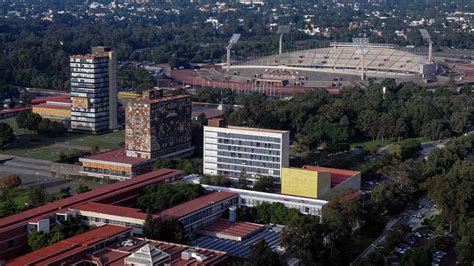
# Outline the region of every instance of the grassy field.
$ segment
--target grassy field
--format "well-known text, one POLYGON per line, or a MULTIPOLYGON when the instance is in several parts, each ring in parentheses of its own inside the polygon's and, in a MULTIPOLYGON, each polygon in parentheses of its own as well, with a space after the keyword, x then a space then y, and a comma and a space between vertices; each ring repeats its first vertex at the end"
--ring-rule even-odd
POLYGON ((53 161, 58 160, 60 153, 70 154, 75 152, 77 149, 67 148, 63 148, 52 146, 40 146, 42 147, 37 147, 26 149, 28 148, 20 148, 6 149, 0 153, 4 154, 16 156, 23 157, 53 161))
POLYGON ((58 159, 61 152, 67 154, 72 153, 77 150, 89 150, 92 146, 97 145, 101 150, 118 148, 123 147, 124 141, 124 131, 118 131, 100 135, 93 135, 70 133, 66 133, 63 137, 51 138, 30 133, 17 127, 16 122, 14 118, 1 120, 0 122, 4 122, 10 125, 13 129, 18 139, 13 144, 2 151, 0 153, 16 156, 48 160, 54 161, 58 159))
MULTIPOLYGON (((24 206, 28 199, 28 191, 23 189, 17 189, 13 194, 13 200, 17 206, 18 208, 22 208, 24 206)), ((0 202, 0 207, 4 206, 3 205, 3 202, 0 202)))
POLYGON ((62 143, 81 146, 88 147, 95 145, 99 146, 99 148, 104 149, 114 149, 122 147, 124 143, 124 131, 118 131, 100 135, 82 135, 78 138, 73 138, 69 140, 62 142, 62 143))

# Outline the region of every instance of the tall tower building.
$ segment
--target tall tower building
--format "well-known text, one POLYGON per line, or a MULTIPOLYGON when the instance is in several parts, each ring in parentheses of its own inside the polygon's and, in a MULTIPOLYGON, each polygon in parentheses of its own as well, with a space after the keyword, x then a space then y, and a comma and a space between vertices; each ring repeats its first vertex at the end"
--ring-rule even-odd
POLYGON ((71 75, 70 84, 72 105, 71 108, 71 129, 74 131, 89 132, 94 134, 104 132, 117 127, 117 104, 116 81, 116 60, 113 51, 107 47, 92 47, 93 54, 83 55, 74 55, 70 57, 70 65, 71 75))
POLYGON ((71 130, 76 131, 99 133, 109 130, 109 69, 109 58, 105 56, 83 55, 75 55, 70 57, 70 63, 71 75, 70 84, 72 105, 71 108, 71 130))
POLYGON ((92 47, 92 54, 99 56, 107 56, 109 59, 109 68, 108 66, 109 74, 109 129, 116 129, 118 125, 117 114, 117 101, 118 103, 117 94, 117 62, 116 58, 115 53, 110 47, 99 46, 97 47, 92 47))
POLYGON ((143 98, 136 101, 130 101, 126 108, 126 124, 125 141, 126 155, 132 157, 137 157, 149 159, 160 157, 182 157, 191 155, 195 149, 191 145, 191 98, 187 95, 163 95, 163 90, 157 89, 143 92, 143 98))

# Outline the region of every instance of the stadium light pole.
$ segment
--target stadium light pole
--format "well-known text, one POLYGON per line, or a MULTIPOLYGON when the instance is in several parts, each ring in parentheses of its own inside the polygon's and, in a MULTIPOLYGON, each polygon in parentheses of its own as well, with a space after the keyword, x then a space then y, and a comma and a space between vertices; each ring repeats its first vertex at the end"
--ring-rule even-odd
POLYGON ((426 29, 420 29, 420 32, 422 36, 423 40, 425 40, 428 44, 429 47, 428 52, 428 60, 431 65, 432 61, 432 45, 433 43, 430 35, 426 29))
POLYGON ((228 72, 230 71, 231 55, 231 49, 233 46, 233 45, 237 43, 240 38, 241 34, 233 34, 226 48, 227 52, 227 58, 226 67, 226 71, 228 72))
POLYGON ((353 43, 357 48, 357 52, 361 54, 361 80, 364 81, 365 79, 365 56, 368 51, 368 45, 369 43, 368 38, 364 37, 365 38, 353 38, 353 43))
POLYGON ((290 31, 290 26, 288 25, 280 25, 277 30, 277 34, 279 34, 279 54, 282 54, 283 42, 283 36, 284 34, 288 34, 290 31))

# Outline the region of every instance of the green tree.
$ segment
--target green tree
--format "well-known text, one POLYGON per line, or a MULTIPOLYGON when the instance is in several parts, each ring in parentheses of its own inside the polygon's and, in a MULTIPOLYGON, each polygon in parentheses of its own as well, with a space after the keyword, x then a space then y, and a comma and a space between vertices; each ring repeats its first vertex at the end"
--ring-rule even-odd
POLYGON ((25 110, 20 112, 19 112, 17 116, 15 118, 17 125, 20 128, 26 128, 26 121, 28 117, 31 112, 27 110, 25 110))
POLYGON ((20 94, 20 100, 24 106, 30 106, 33 98, 33 95, 30 93, 27 92, 20 94))
POLYGON ((91 154, 94 155, 100 153, 100 149, 98 145, 92 145, 91 148, 91 154))
POLYGON ((48 235, 42 232, 39 232, 35 230, 34 230, 28 234, 28 244, 29 248, 33 251, 40 249, 47 246, 49 241, 49 239, 48 235))
POLYGON ((6 217, 17 213, 18 212, 18 208, 12 197, 11 193, 6 194, 8 195, 3 195, 4 201, 3 199, 3 204, 0 209, 0 217, 6 217))
POLYGON ((422 148, 421 145, 420 141, 419 141, 415 139, 409 139, 411 140, 406 140, 400 143, 399 147, 400 151, 399 155, 401 160, 406 160, 410 158, 413 158, 418 155, 422 148))
POLYGON ((244 265, 253 266, 262 266, 260 265, 276 266, 285 265, 277 254, 272 251, 272 250, 264 240, 260 240, 262 241, 259 241, 252 247, 250 256, 244 265))
POLYGON ((474 212, 474 206, 471 204, 474 199, 474 163, 467 161, 457 161, 449 171, 444 174, 437 175, 432 177, 427 181, 428 193, 436 202, 441 209, 441 214, 450 225, 454 225, 465 217, 467 217, 474 212))
POLYGON ((269 192, 272 190, 273 184, 273 178, 269 176, 260 176, 262 177, 258 177, 257 181, 255 182, 253 186, 253 190, 258 191, 265 192, 269 192))
POLYGON ((38 129, 38 127, 42 120, 42 118, 39 114, 33 113, 29 113, 29 114, 26 119, 25 124, 25 128, 30 131, 37 131, 38 129))
POLYGON ((159 235, 160 235, 159 226, 159 225, 156 219, 154 219, 150 213, 147 213, 147 214, 143 227, 143 233, 146 238, 154 239, 158 239, 159 235))
POLYGON ((239 177, 239 188, 244 189, 248 189, 248 184, 247 175, 244 169, 242 169, 239 177))
POLYGON ((48 201, 48 195, 42 186, 38 185, 34 185, 36 186, 31 187, 28 192, 28 203, 33 207, 42 205, 48 201))
POLYGON ((67 198, 71 196, 71 189, 68 185, 68 187, 62 188, 60 190, 58 194, 57 193, 57 198, 60 199, 62 199, 67 198))
POLYGON ((12 128, 7 124, 3 122, 0 122, 0 147, 2 150, 7 146, 15 141, 16 138, 12 128))
POLYGON ((78 185, 75 190, 77 194, 81 194, 87 192, 91 190, 87 185, 81 183, 81 184, 78 185))
POLYGON ((187 238, 185 233, 184 228, 180 221, 176 219, 173 219, 164 221, 160 224, 159 231, 159 240, 176 243, 183 244, 187 243, 187 238))
POLYGON ((407 254, 402 257, 400 265, 405 266, 427 266, 431 265, 431 260, 432 262, 431 256, 432 252, 429 248, 417 247, 408 252, 407 254))
POLYGON ((325 243, 325 240, 328 235, 328 230, 326 226, 320 223, 318 217, 308 215, 306 216, 295 216, 283 230, 282 233, 282 244, 287 250, 288 254, 299 259, 302 265, 329 265, 328 259, 329 251, 325 243))
POLYGON ((22 182, 21 178, 17 175, 15 174, 11 174, 3 177, 0 181, 0 188, 5 189, 12 190, 10 189, 18 188, 20 185, 21 187, 22 182))

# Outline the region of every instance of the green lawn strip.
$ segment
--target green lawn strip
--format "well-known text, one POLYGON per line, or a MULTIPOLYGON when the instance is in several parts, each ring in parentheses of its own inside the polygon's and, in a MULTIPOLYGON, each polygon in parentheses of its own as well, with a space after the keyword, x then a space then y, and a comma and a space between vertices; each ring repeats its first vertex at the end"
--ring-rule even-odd
POLYGON ((389 144, 393 141, 387 140, 369 140, 371 141, 360 142, 351 144, 351 148, 356 147, 361 147, 365 149, 369 149, 377 147, 381 147, 389 144))
MULTIPOLYGON (((397 140, 371 140, 369 141, 361 142, 350 144, 351 148, 358 147, 363 147, 364 149, 368 149, 372 148, 381 147, 385 146, 390 145, 390 146, 397 143, 397 140)), ((422 136, 424 137, 408 138, 400 141, 410 140, 414 139, 419 141, 422 143, 430 141, 431 140, 427 137, 422 136)))
POLYGON ((81 137, 75 138, 63 142, 61 143, 80 146, 89 147, 96 145, 103 149, 113 149, 120 148, 124 142, 125 138, 124 131, 118 131, 100 135, 82 135, 81 137))
MULTIPOLYGON (((23 208, 28 199, 28 191, 25 189, 17 189, 12 195, 14 201, 18 208, 23 208)), ((3 207, 4 202, 0 202, 0 208, 3 207)))
POLYGON ((28 149, 8 149, 1 152, 2 154, 6 154, 15 156, 46 160, 55 161, 59 159, 59 154, 62 152, 66 154, 72 153, 76 149, 62 148, 50 146, 42 146, 44 147, 39 147, 28 149))

